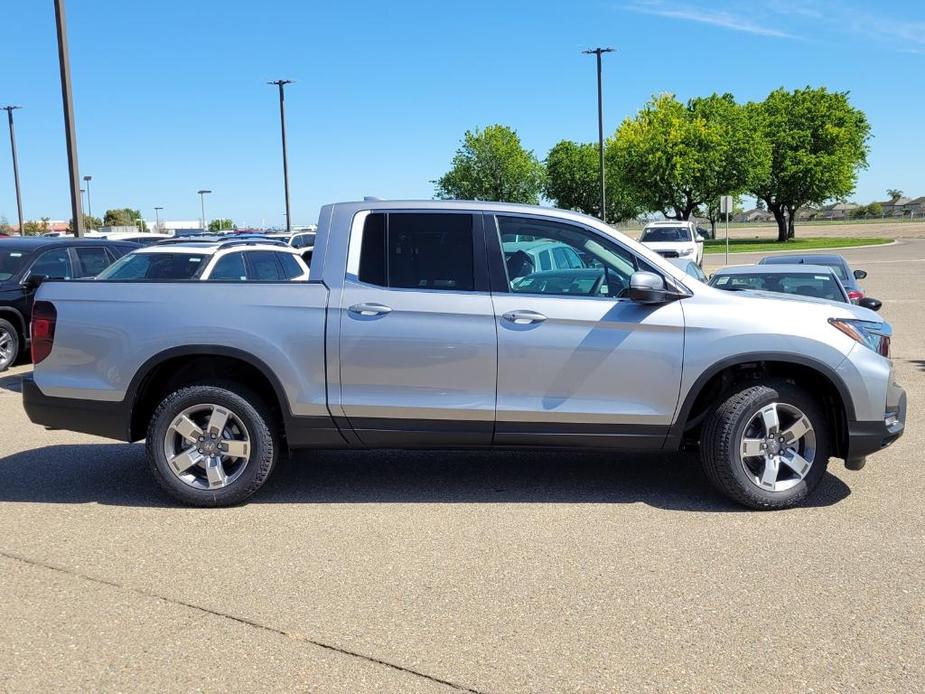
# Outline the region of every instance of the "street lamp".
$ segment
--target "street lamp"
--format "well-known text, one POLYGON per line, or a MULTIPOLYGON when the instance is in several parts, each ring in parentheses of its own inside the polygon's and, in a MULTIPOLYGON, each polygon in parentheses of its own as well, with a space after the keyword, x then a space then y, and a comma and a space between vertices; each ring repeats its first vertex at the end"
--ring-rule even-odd
POLYGON ((156 221, 155 232, 160 232, 160 217, 159 213, 165 208, 162 207, 155 207, 156 221))
POLYGON ((204 195, 213 193, 212 191, 203 189, 196 192, 201 197, 201 215, 202 225, 201 227, 203 231, 206 231, 206 221, 204 203, 204 195))
POLYGON ((73 112, 73 104, 70 73, 69 57, 64 0, 54 0, 58 46, 59 63, 67 152, 72 215, 74 222, 76 236, 81 238, 84 234, 80 195, 79 170, 76 136, 76 129, 73 112))
POLYGON ((284 98, 284 89, 285 85, 293 83, 293 80, 281 80, 269 81, 268 84, 278 86, 279 96, 281 132, 284 184, 286 224, 286 231, 291 233, 290 202, 288 172, 286 132, 284 98))
POLYGON ((89 175, 84 175, 83 179, 86 184, 88 214, 88 216, 92 217, 91 199, 90 188, 90 183, 93 177, 89 175))
POLYGON ((23 236, 23 218, 17 152, 15 137, 13 111, 22 107, 11 105, 1 107, 8 112, 8 118, 12 159, 18 218, 19 228, 19 234, 23 236))
POLYGON ((583 54, 592 54, 596 55, 597 75, 598 109, 599 141, 599 168, 600 190, 600 216, 602 220, 606 222, 606 194, 605 190, 604 145, 602 94, 602 62, 601 58, 603 53, 615 52, 612 48, 599 48, 582 51, 583 54))

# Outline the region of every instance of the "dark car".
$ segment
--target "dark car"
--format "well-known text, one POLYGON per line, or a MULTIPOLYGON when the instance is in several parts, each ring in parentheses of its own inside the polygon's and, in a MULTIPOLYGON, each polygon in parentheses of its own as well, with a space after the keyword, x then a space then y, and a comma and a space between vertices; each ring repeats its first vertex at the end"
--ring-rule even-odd
POLYGON ((92 239, 35 237, 11 237, 0 240, 0 372, 12 365, 28 343, 34 291, 43 279, 70 279, 95 276, 121 256, 138 247, 136 244, 92 239))
POLYGON ((779 264, 803 264, 828 267, 832 269, 846 290, 852 303, 856 303, 866 295, 858 281, 865 278, 868 274, 863 270, 852 270, 846 259, 839 255, 811 254, 809 255, 784 255, 763 257, 759 262, 760 265, 779 264))

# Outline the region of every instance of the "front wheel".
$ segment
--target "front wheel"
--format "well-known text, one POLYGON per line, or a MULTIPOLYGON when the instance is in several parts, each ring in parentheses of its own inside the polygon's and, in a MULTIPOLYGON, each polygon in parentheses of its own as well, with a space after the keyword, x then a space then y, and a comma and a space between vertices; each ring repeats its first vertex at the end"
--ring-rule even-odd
POLYGON ((0 372, 4 371, 15 363, 19 353, 19 336, 17 330, 8 320, 0 319, 0 372))
POLYGON ((160 486, 177 500, 190 505, 216 507, 238 504, 253 495, 267 480, 278 456, 269 408, 255 395, 243 390, 238 393, 220 386, 198 385, 180 389, 166 397, 153 414, 147 431, 146 449, 149 466, 160 486))
POLYGON ((827 420, 815 399, 801 389, 786 381, 775 381, 767 384, 745 387, 729 395, 717 408, 706 422, 701 439, 701 456, 704 470, 711 483, 722 493, 741 504, 756 509, 779 509, 791 507, 801 502, 818 484, 825 472, 830 454, 830 435, 827 420))

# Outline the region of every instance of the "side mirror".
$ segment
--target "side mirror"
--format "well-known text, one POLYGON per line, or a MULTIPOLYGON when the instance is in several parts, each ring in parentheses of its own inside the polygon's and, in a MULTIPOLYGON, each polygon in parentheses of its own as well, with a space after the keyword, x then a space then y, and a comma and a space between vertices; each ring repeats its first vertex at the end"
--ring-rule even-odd
POLYGON ((664 279, 657 274, 645 271, 638 271, 633 273, 630 279, 630 287, 629 296, 634 302, 642 304, 657 304, 667 302, 672 296, 666 289, 664 279))
POLYGON ((874 298, 868 297, 864 297, 858 301, 858 305, 873 311, 879 311, 882 305, 881 301, 874 298))
POLYGON ((33 290, 37 290, 41 285, 47 278, 45 275, 37 274, 31 274, 23 281, 23 285, 26 289, 33 290))
POLYGON ((867 272, 863 270, 854 270, 853 275, 855 279, 861 280, 866 278, 867 276, 867 272))

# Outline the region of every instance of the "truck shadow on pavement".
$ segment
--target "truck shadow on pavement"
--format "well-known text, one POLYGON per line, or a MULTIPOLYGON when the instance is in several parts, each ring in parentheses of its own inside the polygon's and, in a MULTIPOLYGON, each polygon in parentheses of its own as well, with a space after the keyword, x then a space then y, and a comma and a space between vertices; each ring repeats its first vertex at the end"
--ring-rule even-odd
MULTIPOLYGON (((282 459, 268 483, 249 503, 261 504, 422 503, 640 503, 667 510, 729 513, 747 511, 717 494, 702 475, 696 456, 683 454, 637 455, 599 452, 523 451, 333 451, 296 454, 292 459, 282 459)), ((83 503, 145 507, 171 507, 179 505, 162 492, 147 470, 142 444, 85 444, 51 446, 18 453, 0 459, 0 502, 83 503)), ((832 506, 850 495, 850 488, 836 476, 828 472, 805 507, 832 506)))
POLYGON ((3 390, 18 393, 22 393, 22 374, 13 374, 15 375, 0 376, 0 390, 3 390))

